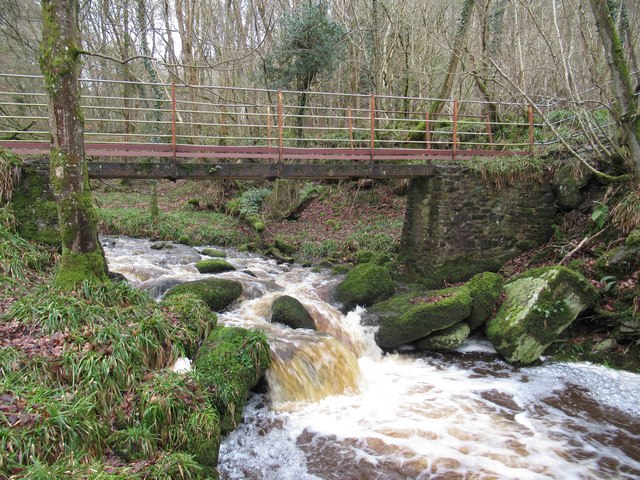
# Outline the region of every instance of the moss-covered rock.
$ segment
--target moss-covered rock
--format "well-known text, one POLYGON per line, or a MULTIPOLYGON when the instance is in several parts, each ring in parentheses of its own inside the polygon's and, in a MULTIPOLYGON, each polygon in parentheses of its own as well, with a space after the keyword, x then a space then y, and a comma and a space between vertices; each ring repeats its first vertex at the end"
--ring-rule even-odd
POLYGON ((490 317, 502 292, 503 282, 503 278, 498 274, 490 272, 486 272, 476 275, 466 284, 472 299, 472 309, 471 314, 467 320, 468 325, 471 330, 475 330, 484 324, 490 317))
POLYGON ((196 269, 201 273, 205 274, 210 273, 221 273, 236 270, 235 267, 226 261, 221 259, 207 259, 199 261, 195 264, 196 269))
POLYGON ((190 332, 189 339, 194 339, 195 342, 184 343, 186 355, 190 357, 194 355, 200 342, 204 340, 212 329, 216 327, 217 323, 217 317, 215 313, 211 311, 205 302, 199 297, 191 293, 183 293, 169 296, 162 300, 161 305, 166 308, 176 322, 182 327, 190 332))
POLYGON ((466 256, 450 260, 445 260, 441 266, 437 266, 427 272, 421 273, 419 283, 425 288, 432 289, 441 288, 448 283, 465 282, 477 274, 485 272, 497 272, 501 267, 503 263, 491 258, 485 258, 481 259, 466 256))
POLYGON ((343 304, 345 310, 351 309, 358 305, 363 306, 369 306, 375 303, 389 298, 395 291, 395 286, 387 269, 381 266, 370 263, 366 263, 355 267, 346 275, 345 280, 339 284, 336 290, 336 299, 343 304))
POLYGON ((208 278, 206 279, 193 281, 180 284, 173 287, 166 293, 165 299, 178 294, 190 293, 203 300, 212 311, 221 311, 230 305, 242 295, 242 283, 226 279, 208 278))
POLYGON ((575 166, 571 164, 566 164, 559 168, 554 175, 551 184, 558 205, 566 209, 573 209, 578 207, 584 199, 583 188, 588 184, 592 174, 585 169, 579 169, 575 166))
POLYGON ((157 242, 152 244, 149 248, 153 250, 166 250, 174 248, 174 247, 171 243, 163 242, 157 242))
POLYGON ((632 247, 625 244, 610 250, 601 256, 596 263, 596 272, 601 277, 608 275, 612 275, 618 278, 622 278, 628 276, 640 267, 640 247, 633 246, 633 240, 631 241, 632 247))
POLYGON ((287 263, 294 263, 295 259, 284 254, 278 249, 274 247, 270 247, 265 251, 263 253, 264 255, 275 259, 280 262, 287 263))
POLYGON ((413 344, 418 351, 450 351, 460 347, 469 335, 471 330, 467 322, 459 322, 445 329, 437 331, 425 338, 418 341, 413 344))
POLYGON ((274 240, 274 247, 284 254, 289 255, 295 254, 297 250, 296 246, 289 243, 280 236, 276 236, 274 240))
POLYGON ((311 329, 315 329, 315 322, 304 306, 300 301, 293 297, 285 295, 277 298, 272 305, 272 310, 271 321, 281 323, 295 329, 300 328, 311 329))
POLYGON ((467 287, 463 286, 433 292, 429 295, 412 293, 397 296, 387 301, 375 305, 370 309, 371 313, 380 317, 380 327, 376 335, 376 341, 382 348, 394 348, 411 343, 428 336, 433 332, 445 329, 466 319, 472 313, 472 300, 467 287))
POLYGON ((488 321, 486 331, 489 339, 500 354, 509 362, 520 364, 528 364, 536 361, 548 346, 557 339, 560 333, 575 320, 580 313, 594 303, 598 297, 597 292, 582 275, 565 267, 553 266, 529 271, 505 285, 505 299, 494 318, 488 321))
POLYGON ((218 258, 226 258, 226 253, 222 251, 210 248, 204 248, 201 252, 201 254, 206 256, 218 258))
POLYGON ((270 363, 269 347, 265 336, 262 332, 235 327, 218 327, 211 332, 199 351, 194 363, 195 369, 195 376, 199 384, 208 391, 212 402, 220 411, 222 432, 227 433, 235 428, 241 421, 241 416, 249 390, 255 386, 264 374, 270 363))

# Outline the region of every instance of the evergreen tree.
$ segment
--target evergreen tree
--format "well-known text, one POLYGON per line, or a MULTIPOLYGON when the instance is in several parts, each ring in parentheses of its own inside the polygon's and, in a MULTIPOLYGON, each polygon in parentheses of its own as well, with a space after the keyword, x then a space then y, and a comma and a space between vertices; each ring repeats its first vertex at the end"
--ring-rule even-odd
POLYGON ((330 17, 327 0, 310 0, 299 9, 285 15, 281 20, 282 29, 273 49, 264 62, 264 75, 269 88, 292 88, 300 92, 297 126, 301 127, 307 100, 307 93, 322 74, 330 75, 335 69, 344 56, 345 50, 342 40, 345 34, 345 29, 341 24, 330 17))

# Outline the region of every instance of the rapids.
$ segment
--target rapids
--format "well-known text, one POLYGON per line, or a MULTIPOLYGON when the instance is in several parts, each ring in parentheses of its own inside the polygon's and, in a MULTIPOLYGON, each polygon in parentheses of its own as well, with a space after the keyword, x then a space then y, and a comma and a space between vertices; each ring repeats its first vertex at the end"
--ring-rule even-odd
MULTIPOLYGON (((238 270, 219 275, 243 282, 243 298, 229 311, 219 315, 220 324, 259 328, 268 333, 273 363, 267 374, 269 394, 252 394, 244 413, 244 423, 222 441, 219 470, 223 479, 344 479, 545 479, 640 478, 640 375, 588 364, 550 363, 528 368, 513 367, 500 360, 486 340, 471 339, 457 353, 418 355, 409 351, 383 355, 373 342, 373 328, 360 326, 365 311, 359 308, 343 316, 331 303, 331 292, 339 279, 328 272, 318 272, 227 249, 228 259, 238 270), (314 318, 319 331, 295 330, 269 322, 271 303, 283 293, 300 299, 314 318)), ((202 277, 193 265, 201 257, 193 248, 177 245, 167 250, 151 250, 149 241, 110 237, 102 239, 111 270, 124 274, 132 284, 158 297, 175 283, 202 277)))

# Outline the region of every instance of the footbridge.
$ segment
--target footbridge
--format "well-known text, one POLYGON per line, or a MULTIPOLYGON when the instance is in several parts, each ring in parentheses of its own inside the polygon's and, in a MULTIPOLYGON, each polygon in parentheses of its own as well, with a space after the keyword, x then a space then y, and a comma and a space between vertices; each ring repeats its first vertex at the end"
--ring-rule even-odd
MULTIPOLYGON (((513 102, 488 103, 474 100, 445 99, 441 113, 429 113, 436 99, 200 86, 93 79, 82 79, 80 83, 81 101, 85 124, 85 147, 89 160, 89 175, 93 178, 378 178, 410 178, 430 175, 434 160, 454 161, 478 157, 523 156, 534 154, 544 126, 536 120, 533 105, 513 102)), ((42 77, 33 75, 0 74, 0 145, 44 168, 49 149, 48 107, 42 77)))

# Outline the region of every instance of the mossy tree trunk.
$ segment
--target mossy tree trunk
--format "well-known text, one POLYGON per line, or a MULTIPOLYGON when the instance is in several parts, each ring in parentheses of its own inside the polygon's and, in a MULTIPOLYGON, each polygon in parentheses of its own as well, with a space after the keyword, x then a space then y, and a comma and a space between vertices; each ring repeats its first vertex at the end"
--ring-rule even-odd
POLYGON ((612 79, 613 90, 616 102, 614 106, 622 134, 624 143, 628 146, 631 168, 637 185, 640 185, 640 116, 629 69, 617 25, 611 10, 612 6, 607 1, 599 0, 590 0, 591 8, 594 15, 600 38, 603 44, 612 79))
POLYGON ((43 26, 40 54, 40 65, 49 99, 49 117, 51 141, 50 166, 52 188, 57 204, 62 247, 62 256, 54 281, 63 288, 71 288, 83 280, 100 281, 106 280, 107 266, 97 235, 97 219, 89 186, 87 167, 84 148, 83 118, 79 100, 78 86, 80 41, 77 23, 78 17, 78 0, 42 0, 43 26))

